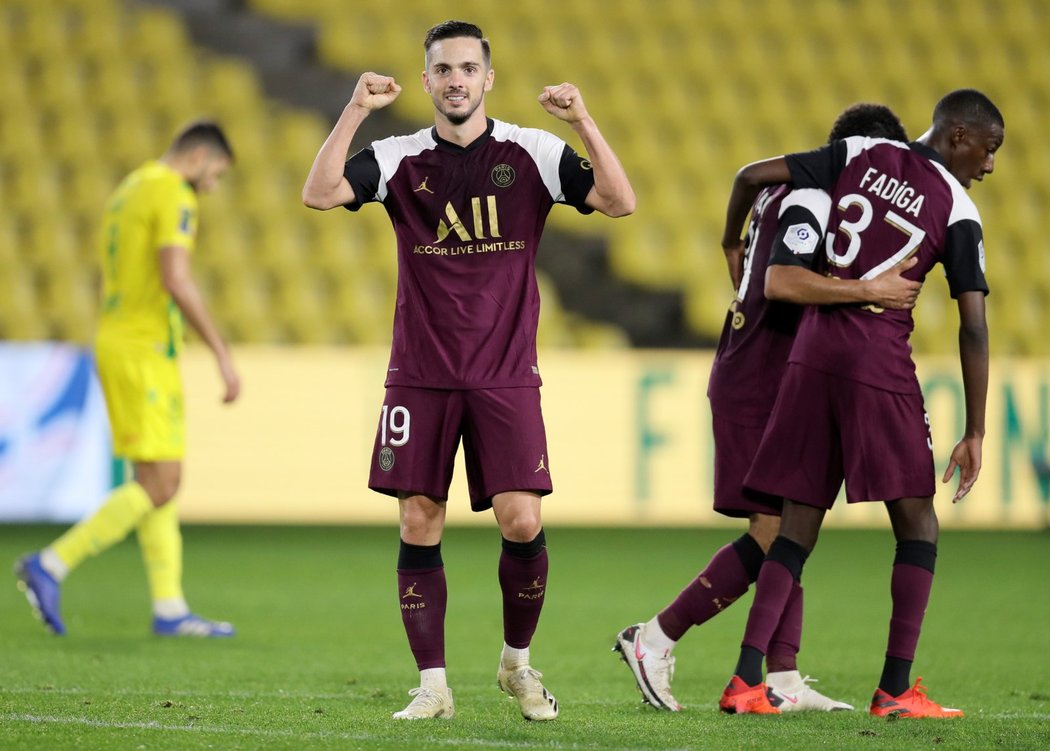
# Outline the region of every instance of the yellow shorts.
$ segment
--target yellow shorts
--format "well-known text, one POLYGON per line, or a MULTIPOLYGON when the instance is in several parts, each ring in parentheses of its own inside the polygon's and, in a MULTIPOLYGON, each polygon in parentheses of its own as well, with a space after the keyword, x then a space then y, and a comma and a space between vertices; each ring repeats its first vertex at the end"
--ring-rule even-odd
POLYGON ((101 339, 96 342, 96 364, 107 407, 112 431, 114 454, 134 461, 182 460, 185 453, 185 426, 183 391, 177 361, 147 346, 105 342, 101 339))

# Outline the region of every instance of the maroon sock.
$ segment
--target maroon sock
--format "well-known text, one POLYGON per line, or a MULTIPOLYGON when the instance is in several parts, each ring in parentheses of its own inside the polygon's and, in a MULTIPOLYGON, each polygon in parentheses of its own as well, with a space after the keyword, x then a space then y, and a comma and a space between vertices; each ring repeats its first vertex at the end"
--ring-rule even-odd
POLYGON ((433 546, 421 546, 411 545, 402 541, 397 572, 400 610, 409 644, 419 670, 445 667, 444 640, 444 624, 447 601, 447 588, 444 568, 440 553, 440 544, 433 546), (420 564, 431 564, 427 568, 420 564))
POLYGON ((798 582, 794 582, 779 623, 771 639, 766 657, 767 673, 797 670, 797 655, 800 649, 803 617, 803 588, 798 582))
POLYGON ((903 541, 898 543, 891 581, 892 613, 890 624, 887 656, 913 661, 934 577, 934 564, 936 556, 936 545, 921 541, 903 541))
POLYGON ((755 577, 751 575, 751 568, 757 573, 763 557, 761 549, 751 536, 746 534, 739 539, 719 549, 702 572, 667 606, 657 616, 660 627, 669 638, 676 641, 682 638, 689 628, 702 624, 728 607, 746 592, 755 577))
POLYGON ((543 530, 530 542, 520 543, 503 539, 503 548, 499 562, 498 576, 503 596, 504 641, 511 647, 521 649, 528 647, 537 627, 544 600, 548 571, 548 557, 543 530))
POLYGON ((772 636, 781 620, 794 585, 799 579, 808 553, 803 547, 783 536, 778 536, 774 541, 762 566, 756 585, 755 596, 749 615, 742 645, 752 647, 763 654, 767 653, 772 636))

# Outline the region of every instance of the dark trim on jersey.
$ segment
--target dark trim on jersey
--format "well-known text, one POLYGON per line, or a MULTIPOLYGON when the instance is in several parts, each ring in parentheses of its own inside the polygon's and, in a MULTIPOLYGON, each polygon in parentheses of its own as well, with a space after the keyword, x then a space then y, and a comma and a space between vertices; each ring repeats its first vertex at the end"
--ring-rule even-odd
POLYGON ((913 151, 930 160, 940 164, 947 169, 948 165, 940 153, 925 144, 916 141, 909 144, 909 148, 913 151))
POLYGON ((964 219, 947 226, 944 252, 941 259, 949 286, 950 296, 955 300, 963 293, 971 291, 981 291, 987 296, 990 292, 984 272, 981 267, 983 251, 983 233, 981 225, 977 222, 969 219, 964 219), (979 248, 977 253, 971 252, 974 247, 979 248))
POLYGON ((795 188, 814 188, 824 190, 830 193, 847 162, 848 152, 846 140, 838 140, 816 150, 785 155, 785 159, 792 177, 792 182, 795 188))
POLYGON ((466 146, 462 146, 446 140, 439 136, 436 126, 431 129, 431 135, 439 148, 450 153, 465 154, 480 148, 491 136, 495 125, 493 118, 486 118, 487 127, 484 133, 466 146))
POLYGON ((821 251, 824 246, 823 235, 820 225, 814 214, 805 207, 796 205, 786 208, 780 216, 776 235, 773 242, 767 267, 775 265, 795 266, 810 270, 815 270, 821 251), (800 254, 793 251, 786 245, 785 238, 788 228, 804 223, 821 239, 817 242, 813 252, 800 254))
POLYGON ((586 199, 594 185, 593 170, 580 168, 583 163, 588 161, 585 157, 581 157, 572 147, 566 144, 563 151, 559 165, 559 177, 566 204, 573 206, 579 213, 584 215, 592 213, 595 209, 586 204, 586 199))
POLYGON ((348 210, 356 212, 366 203, 374 201, 381 178, 381 171, 373 148, 369 146, 360 150, 345 162, 343 175, 353 190, 356 200, 343 206, 348 210))

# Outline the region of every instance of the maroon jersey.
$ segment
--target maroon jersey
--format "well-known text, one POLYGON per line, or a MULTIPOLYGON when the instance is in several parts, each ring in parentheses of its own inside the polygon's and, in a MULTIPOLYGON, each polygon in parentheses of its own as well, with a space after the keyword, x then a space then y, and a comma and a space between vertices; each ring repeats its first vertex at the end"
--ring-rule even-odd
MULTIPOLYGON (((915 254, 919 262, 903 276, 921 282, 936 263, 943 263, 952 298, 969 291, 988 292, 981 225, 978 211, 960 183, 949 173, 939 155, 925 145, 852 137, 812 152, 790 155, 787 159, 795 186, 826 189, 833 200, 825 247, 828 273, 843 279, 870 279, 915 254)), ((789 359, 816 369, 890 391, 901 393, 920 393, 908 339, 914 326, 911 311, 885 310, 871 306, 828 306, 807 308, 789 359)))
POLYGON ((590 163, 553 134, 489 119, 486 133, 464 148, 441 139, 434 128, 377 141, 348 160, 344 173, 358 201, 346 207, 355 212, 366 201, 383 201, 397 237, 398 281, 391 354, 386 385, 458 389, 540 386, 536 352, 536 336, 540 304, 534 268, 535 257, 547 215, 554 203, 567 203, 588 214, 585 199, 594 183, 590 163))
POLYGON ((764 426, 772 409, 802 313, 801 306, 768 300, 764 294, 766 270, 770 263, 790 263, 812 268, 828 216, 829 202, 827 194, 818 190, 791 190, 789 185, 775 185, 761 190, 752 207, 750 224, 745 237, 745 252, 742 279, 735 299, 729 310, 717 348, 709 380, 708 391, 712 412, 722 418, 743 425, 764 426))

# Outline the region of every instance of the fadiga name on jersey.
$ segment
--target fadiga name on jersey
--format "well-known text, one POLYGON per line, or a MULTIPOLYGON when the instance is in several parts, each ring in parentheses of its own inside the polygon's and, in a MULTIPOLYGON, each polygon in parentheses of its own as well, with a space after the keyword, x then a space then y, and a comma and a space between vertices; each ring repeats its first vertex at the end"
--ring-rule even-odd
POLYGON ((884 173, 873 167, 868 169, 860 181, 860 188, 880 197, 917 218, 926 198, 910 186, 908 182, 899 180, 884 173))

